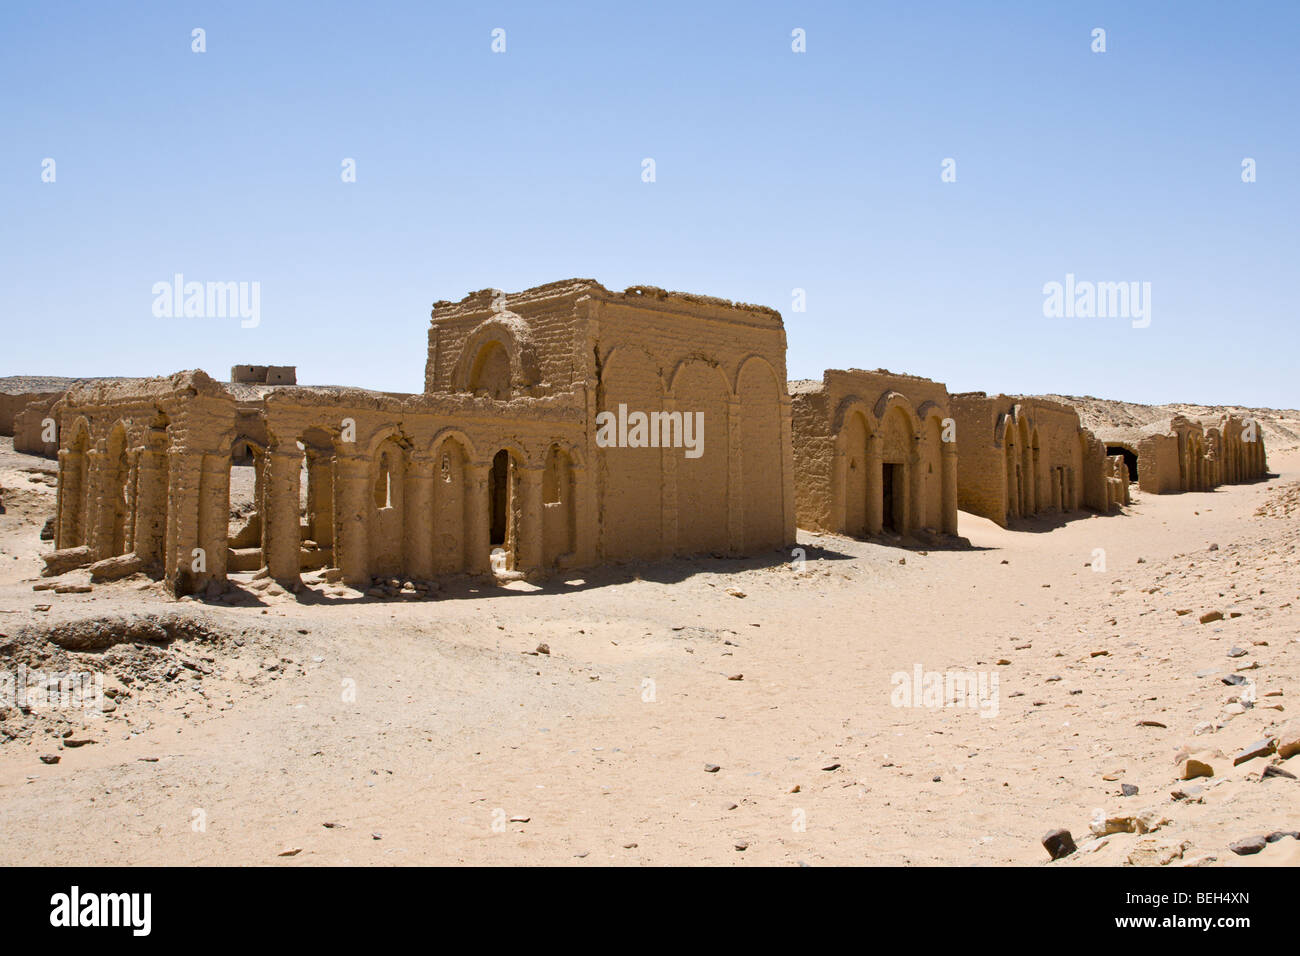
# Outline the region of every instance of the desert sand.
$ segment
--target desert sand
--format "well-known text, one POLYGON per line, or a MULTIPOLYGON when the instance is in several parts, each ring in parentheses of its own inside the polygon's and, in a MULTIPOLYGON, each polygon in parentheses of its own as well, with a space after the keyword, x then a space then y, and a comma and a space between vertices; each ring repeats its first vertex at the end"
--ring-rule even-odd
POLYGON ((449 578, 436 593, 408 598, 329 597, 316 585, 295 596, 254 575, 238 575, 241 604, 176 601, 144 576, 82 590, 32 590, 43 583, 88 585, 86 571, 40 579, 41 527, 54 510, 54 462, 15 454, 0 444, 0 648, 5 665, 104 671, 111 713, 0 711, 0 862, 7 864, 189 864, 1050 865, 1297 865, 1300 843, 1288 836, 1239 857, 1230 843, 1300 826, 1300 779, 1262 774, 1270 764, 1300 777, 1300 760, 1264 755, 1233 765, 1233 757, 1257 739, 1293 733, 1300 714, 1300 450, 1270 440, 1271 479, 1199 493, 1136 496, 1122 514, 1029 520, 1009 530, 962 512, 958 531, 970 544, 943 550, 881 537, 870 541, 799 531, 799 547, 744 560, 709 559, 622 566, 539 583, 449 578), (891 675, 921 670, 997 675, 996 716, 963 707, 894 707, 891 675), (183 620, 172 639, 75 652, 46 641, 50 626, 89 620, 128 623, 150 615, 183 620), (1151 833, 1089 834, 1095 811, 1157 824, 1151 833), (1053 863, 1039 841, 1058 826, 1071 830, 1079 852, 1053 863), (1214 777, 1179 781, 1181 751, 1211 763, 1214 777), (1257 690, 1253 705, 1223 679, 1240 672, 1257 690))

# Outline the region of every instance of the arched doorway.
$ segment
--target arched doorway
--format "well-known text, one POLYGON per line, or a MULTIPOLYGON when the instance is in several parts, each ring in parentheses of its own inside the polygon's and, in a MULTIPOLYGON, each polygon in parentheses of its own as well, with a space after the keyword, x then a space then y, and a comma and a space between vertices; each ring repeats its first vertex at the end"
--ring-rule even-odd
POLYGON ((517 549, 518 512, 518 468, 514 458, 508 450, 502 449, 495 454, 489 471, 487 492, 489 497, 489 545, 492 552, 503 551, 505 556, 504 569, 514 569, 517 549))
POLYGON ((850 413, 843 427, 841 440, 844 463, 845 505, 845 534, 861 537, 868 535, 868 462, 867 455, 868 427, 862 414, 857 411, 850 413))
POLYGON ((878 431, 881 454, 881 470, 879 476, 882 506, 881 515, 882 530, 898 534, 906 534, 912 531, 911 517, 918 504, 912 500, 910 479, 916 436, 907 412, 899 405, 894 405, 885 411, 878 431))
POLYGON ((128 517, 130 510, 128 498, 129 471, 125 427, 119 423, 111 432, 107 445, 105 493, 101 507, 106 509, 105 519, 106 543, 110 549, 108 557, 126 554, 128 517))

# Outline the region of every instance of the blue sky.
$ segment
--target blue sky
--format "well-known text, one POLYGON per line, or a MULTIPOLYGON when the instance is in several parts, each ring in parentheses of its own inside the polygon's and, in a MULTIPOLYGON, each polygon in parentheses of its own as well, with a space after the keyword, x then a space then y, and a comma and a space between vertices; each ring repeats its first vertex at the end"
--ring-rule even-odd
POLYGON ((63 3, 7 4, 0 15, 0 276, 6 295, 0 374, 158 375, 196 366, 224 378, 233 363, 298 364, 300 382, 420 391, 430 303, 487 287, 515 290, 569 276, 595 277, 613 290, 643 283, 774 306, 785 316, 790 377, 819 377, 824 367, 883 367, 937 378, 957 390, 1090 394, 1138 401, 1297 406, 1297 230, 1300 214, 1300 3, 1119 3, 213 3, 63 3), (1042 286, 1070 273, 1082 280, 1151 282, 1151 326, 1136 330, 1126 318, 1044 318, 1042 286), (235 318, 155 318, 152 287, 178 273, 190 280, 260 282, 261 324, 245 330, 235 318), (1257 182, 1241 182, 1242 158, 1257 161, 1257 182), (792 29, 806 30, 807 53, 791 52, 792 29), (341 182, 342 159, 356 159, 356 183, 341 182), (943 159, 956 160, 957 182, 940 182, 943 159), (193 28, 206 30, 206 53, 191 52, 193 28), (1106 53, 1091 51, 1093 28, 1106 29, 1106 53), (491 31, 506 29, 506 52, 493 54, 491 31), (806 289, 806 312, 792 312, 792 289, 806 289), (56 182, 41 182, 43 159, 56 160, 56 182), (656 160, 656 182, 642 182, 643 158, 656 160))

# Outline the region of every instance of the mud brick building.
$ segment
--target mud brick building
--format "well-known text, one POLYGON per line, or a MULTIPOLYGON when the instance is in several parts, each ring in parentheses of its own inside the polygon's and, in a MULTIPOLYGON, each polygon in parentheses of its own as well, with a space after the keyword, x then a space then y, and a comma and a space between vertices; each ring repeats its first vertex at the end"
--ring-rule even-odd
POLYGON ((780 315, 772 309, 640 286, 615 294, 594 281, 576 278, 509 295, 490 289, 434 306, 428 336, 424 394, 292 385, 292 367, 237 366, 228 384, 193 370, 163 378, 75 385, 53 408, 60 428, 57 568, 115 559, 161 575, 175 594, 223 588, 230 575, 265 570, 290 585, 307 569, 326 568, 358 588, 378 577, 430 578, 459 572, 536 571, 703 553, 748 554, 792 544, 796 528, 789 400, 784 390, 786 337, 780 315), (620 415, 617 442, 599 442, 601 412, 620 415), (249 508, 232 512, 232 481, 248 487, 249 508), (693 449, 682 446, 687 415, 698 424, 693 449))
POLYGON ((800 527, 858 536, 891 532, 906 536, 923 530, 943 534, 957 534, 958 448, 954 441, 945 439, 945 422, 950 423, 949 396, 943 384, 915 376, 855 370, 827 370, 821 382, 791 382, 797 510, 800 527))

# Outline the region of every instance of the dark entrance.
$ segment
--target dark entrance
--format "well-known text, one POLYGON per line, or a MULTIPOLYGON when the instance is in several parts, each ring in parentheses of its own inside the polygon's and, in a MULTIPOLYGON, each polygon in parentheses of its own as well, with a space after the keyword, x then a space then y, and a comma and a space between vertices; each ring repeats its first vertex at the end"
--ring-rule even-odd
POLYGON ((510 511, 510 492, 511 464, 509 451, 501 450, 494 457, 489 480, 489 492, 491 507, 490 545, 495 546, 507 546, 508 519, 510 511))
POLYGON ((882 523, 883 529, 897 534, 901 527, 898 512, 902 503, 902 464, 884 463, 882 467, 882 523))
POLYGON ((1133 482, 1138 480, 1138 464, 1136 454, 1130 450, 1122 446, 1114 445, 1106 445, 1106 452, 1107 456, 1122 455, 1128 471, 1129 481, 1133 482))

